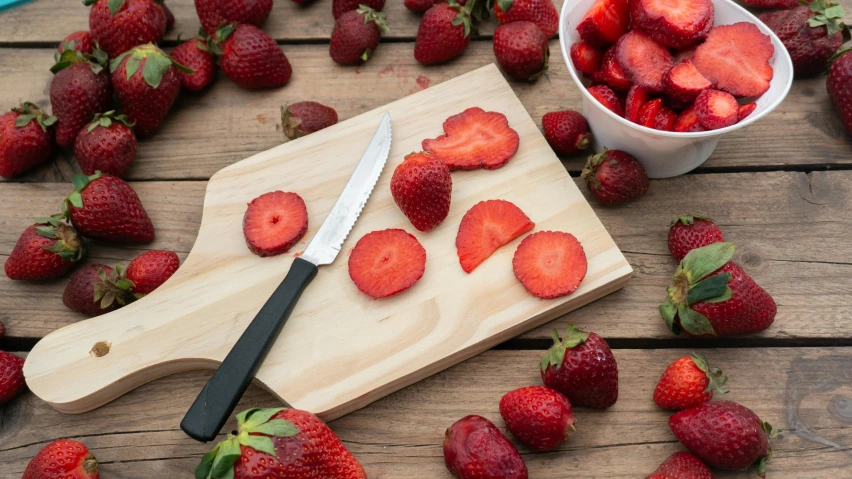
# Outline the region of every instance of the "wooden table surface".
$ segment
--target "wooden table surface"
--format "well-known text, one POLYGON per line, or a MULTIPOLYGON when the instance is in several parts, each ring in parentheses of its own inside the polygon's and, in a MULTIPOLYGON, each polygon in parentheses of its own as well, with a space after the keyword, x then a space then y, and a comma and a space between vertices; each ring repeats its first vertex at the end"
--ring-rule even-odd
MULTIPOLYGON (((604 336, 616 352, 621 378, 619 402, 609 411, 576 410, 578 433, 557 451, 536 453, 520 445, 532 478, 643 478, 680 446, 667 427, 668 414, 655 406, 650 393, 668 362, 695 349, 704 352, 730 375, 730 399, 742 402, 784 432, 775 442, 775 455, 769 465, 769 478, 807 479, 852 477, 852 201, 852 142, 826 96, 824 78, 797 80, 783 105, 755 125, 725 137, 707 163, 693 173, 668 180, 653 180, 648 195, 629 205, 606 208, 591 204, 633 266, 634 276, 626 288, 330 424, 364 465, 370 478, 447 478, 440 447, 445 427, 466 414, 481 414, 503 427, 498 410, 499 397, 511 389, 540 383, 537 364, 549 343, 549 331, 570 321, 604 336), (669 220, 684 212, 712 216, 738 248, 736 259, 776 299, 779 311, 774 326, 758 335, 715 340, 676 339, 666 328, 656 309, 676 265, 665 247, 669 220)), ((183 94, 159 134, 139 144, 139 158, 127 175, 157 226, 157 242, 143 247, 94 246, 89 261, 110 264, 128 261, 144 249, 170 249, 185 257, 196 238, 206 180, 220 168, 286 141, 280 127, 279 104, 312 99, 333 106, 343 120, 494 61, 490 39, 494 23, 486 25, 461 58, 442 66, 421 67, 411 54, 419 17, 405 10, 400 0, 389 0, 386 10, 392 31, 366 66, 341 68, 328 58, 328 39, 333 23, 328 0, 305 6, 277 0, 265 29, 276 38, 294 67, 293 80, 284 88, 259 92, 242 90, 223 77, 205 94, 183 94)), ((177 425, 211 372, 198 371, 157 380, 97 410, 81 415, 63 415, 27 392, 0 409, 0 478, 19 478, 31 457, 48 442, 65 436, 85 442, 99 459, 103 478, 189 478, 207 447, 187 438, 177 425)), ((87 29, 88 10, 77 0, 38 0, 0 15, 0 107, 4 110, 26 99, 46 107, 54 46, 70 31, 87 29)), ((18 237, 34 215, 57 212, 79 167, 67 151, 56 161, 14 181, 0 181, 0 263, 4 262, 18 237)), ((0 348, 25 354, 44 334, 83 318, 61 305, 64 279, 46 284, 14 283, 0 274, 0 317, 9 331, 0 348)), ((511 83, 537 123, 546 111, 582 105, 553 39, 550 71, 535 84, 511 83)), ((191 0, 168 0, 178 22, 163 45, 175 46, 178 33, 190 38, 199 26, 191 0)), ((269 394, 251 386, 239 408, 277 405, 269 394)), ((582 156, 564 158, 564 166, 576 177, 584 160, 582 156)), ((750 478, 747 472, 718 472, 720 478, 750 478)))

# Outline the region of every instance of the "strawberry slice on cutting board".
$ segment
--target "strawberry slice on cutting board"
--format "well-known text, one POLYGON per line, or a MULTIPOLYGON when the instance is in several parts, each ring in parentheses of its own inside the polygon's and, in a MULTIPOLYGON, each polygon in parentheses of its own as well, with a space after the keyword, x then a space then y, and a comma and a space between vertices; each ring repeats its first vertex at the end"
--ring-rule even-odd
POLYGON ((422 148, 447 164, 451 170, 464 169, 468 170, 477 168, 494 169, 504 166, 516 153, 519 145, 519 137, 517 132, 509 126, 506 116, 497 112, 487 112, 478 107, 472 107, 448 118, 443 125, 445 134, 437 138, 423 140, 422 148))
POLYGON ((457 252, 462 269, 467 273, 471 272, 498 249, 534 228, 534 224, 521 209, 512 203, 504 200, 489 200, 477 203, 462 218, 456 240, 457 252))

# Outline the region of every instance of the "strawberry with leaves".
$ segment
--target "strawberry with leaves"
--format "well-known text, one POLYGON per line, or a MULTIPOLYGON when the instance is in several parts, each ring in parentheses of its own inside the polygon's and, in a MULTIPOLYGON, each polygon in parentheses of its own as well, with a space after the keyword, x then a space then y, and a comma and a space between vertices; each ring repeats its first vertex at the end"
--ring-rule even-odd
POLYGON ((124 269, 120 264, 114 268, 101 264, 90 264, 80 269, 73 274, 67 284, 63 294, 63 303, 70 309, 94 317, 113 311, 125 305, 132 300, 131 291, 133 284, 124 277, 124 269))
POLYGON ((62 276, 69 272, 84 255, 85 251, 82 241, 73 227, 61 221, 62 215, 56 215, 51 217, 35 218, 36 223, 30 226, 22 233, 4 266, 6 275, 13 280, 51 280, 62 276))
POLYGON ((50 97, 53 113, 57 117, 56 134, 56 143, 66 148, 72 146, 80 130, 91 121, 94 115, 109 110, 112 102, 112 87, 109 73, 106 69, 107 61, 107 54, 96 47, 91 55, 68 49, 55 55, 56 62, 50 70, 55 74, 50 86, 50 97))
POLYGON ((282 86, 288 82, 292 74, 292 68, 287 58, 274 39, 262 30, 252 25, 231 23, 222 27, 207 41, 211 51, 219 57, 219 63, 223 73, 236 84, 246 88, 269 88, 282 86))
POLYGON ((96 114, 92 121, 80 131, 75 141, 74 150, 79 165, 84 174, 93 175, 96 171, 121 177, 136 159, 137 143, 131 124, 125 114, 116 114, 113 110, 96 114))
POLYGON ((471 39, 471 34, 476 32, 474 18, 477 14, 474 9, 476 4, 485 0, 471 0, 462 7, 453 0, 448 4, 438 4, 430 8, 423 16, 416 37, 414 52, 415 60, 424 65, 438 64, 446 62, 462 54, 469 44, 471 39))
POLYGON ((54 141, 55 133, 53 125, 57 122, 56 116, 49 116, 35 105, 26 101, 9 112, 0 115, 0 176, 7 178, 14 178, 46 162, 54 156, 55 152, 54 141))
POLYGON ((79 175, 74 177, 73 182, 75 189, 64 202, 64 214, 83 236, 109 242, 142 244, 153 242, 155 234, 152 223, 139 198, 133 189, 125 182, 117 177, 96 172, 93 176, 79 175))
POLYGON ((155 43, 161 39, 166 32, 168 21, 166 14, 162 6, 162 0, 84 0, 84 5, 92 6, 89 17, 89 27, 92 35, 102 49, 111 57, 115 57, 129 50, 134 46, 149 43, 155 43))

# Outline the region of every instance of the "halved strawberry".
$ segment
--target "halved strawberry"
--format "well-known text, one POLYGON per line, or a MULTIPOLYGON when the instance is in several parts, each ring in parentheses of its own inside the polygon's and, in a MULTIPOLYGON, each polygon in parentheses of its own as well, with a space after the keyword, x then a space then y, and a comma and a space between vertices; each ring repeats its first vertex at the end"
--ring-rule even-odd
POLYGON ((634 122, 638 122, 640 110, 649 99, 650 95, 647 89, 637 85, 633 85, 629 91, 626 98, 625 113, 625 118, 630 121, 634 122))
POLYGON ((747 117, 752 113, 753 113, 757 106, 755 102, 752 102, 740 105, 738 112, 738 122, 741 121, 747 117))
POLYGON ((691 60, 685 60, 675 66, 665 74, 663 81, 665 91, 667 95, 675 101, 687 103, 693 102, 701 91, 712 88, 712 83, 700 73, 691 60))
POLYGON ((735 124, 738 120, 739 106, 734 96, 728 93, 721 91, 709 89, 704 91, 696 97, 695 106, 695 112, 701 125, 708 130, 720 129, 735 124))
POLYGON ((518 247, 513 258, 513 270, 516 277, 532 295, 542 298, 554 298, 570 294, 578 288, 587 272, 587 260, 582 246, 574 236, 568 233, 553 231, 543 231, 527 236, 518 247))
POLYGON ((629 80, 654 92, 663 92, 663 77, 674 65, 674 60, 668 49, 655 41, 645 33, 639 30, 633 30, 622 36, 616 45, 615 56, 624 73, 629 80))
POLYGON ((588 92, 605 107, 620 116, 624 116, 624 110, 620 101, 612 89, 605 85, 594 85, 588 88, 588 92))
POLYGON ((308 227, 308 216, 305 203, 298 194, 289 192, 275 191, 256 197, 248 206, 243 219, 243 230, 246 242, 250 251, 262 257, 274 256, 285 252, 303 237, 308 227))
POLYGON ((590 75, 595 73, 598 69, 601 63, 602 53, 597 49, 583 42, 577 42, 571 45, 570 54, 575 69, 579 71, 590 75))
POLYGON ((657 116, 663 107, 663 98, 658 98, 647 102, 640 110, 636 123, 649 128, 653 128, 655 124, 657 116))
POLYGON ((457 252, 462 269, 468 274, 494 253, 497 249, 533 229, 534 223, 524 214, 522 210, 512 203, 504 200, 489 200, 476 203, 464 216, 460 224, 456 240, 457 252))
POLYGON ((516 154, 519 144, 519 135, 509 125, 506 116, 498 112, 487 112, 478 107, 473 107, 450 117, 442 124, 445 134, 435 139, 422 140, 422 148, 447 164, 451 170, 484 168, 489 169, 501 168, 516 154))
POLYGON ((631 5, 631 12, 632 26, 646 32, 659 43, 670 48, 680 49, 692 46, 707 36, 713 25, 714 17, 714 7, 711 0, 632 0, 631 5))
POLYGON ((630 16, 628 0, 596 0, 576 28, 584 42, 600 47, 615 43, 627 30, 630 23, 630 16))
POLYGON ((606 51, 603 56, 600 68, 596 73, 595 80, 606 84, 611 87, 614 91, 624 92, 629 90, 632 85, 631 81, 626 77, 622 69, 616 60, 615 55, 615 47, 613 46, 606 51))
POLYGON ((658 112, 654 122, 653 128, 662 131, 672 131, 678 116, 676 112, 664 106, 658 112))
POLYGON ((715 27, 708 36, 705 42, 696 48, 693 62, 699 71, 719 89, 726 91, 737 97, 757 97, 766 92, 773 76, 773 69, 768 63, 775 50, 769 37, 761 32, 757 26, 748 22, 740 22, 735 24, 715 27))
POLYGON ((415 284, 424 275, 426 259, 426 251, 414 236, 401 229, 388 229, 370 232, 361 238, 351 252, 348 263, 349 275, 360 291, 374 298, 382 298, 392 296, 406 290, 415 284))
POLYGON ((706 129, 701 125, 695 112, 694 106, 690 106, 681 112, 674 124, 673 131, 678 132, 697 132, 706 131, 706 129))

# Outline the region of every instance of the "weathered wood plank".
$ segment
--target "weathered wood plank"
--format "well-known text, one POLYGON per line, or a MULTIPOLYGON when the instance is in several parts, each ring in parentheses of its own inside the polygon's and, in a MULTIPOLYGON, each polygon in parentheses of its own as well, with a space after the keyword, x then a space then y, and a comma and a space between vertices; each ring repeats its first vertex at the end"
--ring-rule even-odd
MULTIPOLYGON (((665 247, 668 221, 679 214, 700 213, 716 218, 729 239, 738 245, 737 261, 776 298, 780 307, 776 323, 759 338, 850 338, 852 330, 847 320, 852 314, 852 283, 842 279, 852 277, 852 248, 847 235, 852 220, 847 213, 852 201, 852 171, 802 173, 790 172, 694 175, 666 180, 654 180, 647 196, 635 203, 615 208, 598 207, 590 197, 595 210, 636 271, 628 287, 523 336, 527 338, 548 338, 550 327, 562 328, 567 321, 578 323, 611 338, 671 338, 656 310, 676 266, 665 247)), ((144 248, 169 248, 184 256, 192 246, 200 219, 204 182, 143 182, 134 184, 157 227, 158 241, 144 248)), ((0 274, 0 320, 6 323, 11 337, 39 337, 82 318, 61 305, 62 280, 42 285, 14 282, 0 274), (39 315, 31 313, 37 303, 39 315)), ((0 204, 6 205, 0 212, 0 259, 2 263, 34 213, 44 214, 56 211, 69 186, 49 183, 0 184, 0 204)), ((131 260, 141 249, 97 245, 90 247, 93 261, 112 263, 131 260)), ((585 184, 579 186, 588 196, 585 184)))
MULTIPOLYGON (((141 478, 157 477, 188 478, 207 447, 185 437, 177 425, 208 375, 203 373, 185 373, 153 382, 99 409, 83 415, 62 415, 29 393, 9 404, 0 414, 0 478, 18 478, 29 459, 46 443, 62 436, 84 441, 102 463, 104 477, 141 478)), ((705 350, 709 358, 729 374, 731 393, 725 397, 751 407, 763 419, 787 431, 774 442, 775 454, 769 465, 769 476, 816 479, 840 477, 851 467, 848 404, 852 399, 852 349, 779 349, 705 350)), ((490 351, 331 423, 332 427, 364 465, 370 478, 450 478, 443 465, 441 445, 445 428, 465 414, 481 414, 505 430, 497 408, 500 396, 512 389, 540 382, 537 366, 542 351, 490 351)), ((641 478, 671 453, 682 448, 666 426, 669 413, 656 407, 650 398, 654 385, 666 364, 690 350, 616 350, 620 373, 620 399, 610 411, 575 410, 578 432, 556 452, 539 453, 520 447, 532 477, 565 478, 641 478)), ((252 386, 239 408, 277 405, 270 395, 252 386)), ((751 478, 746 472, 718 472, 716 478, 751 478)))
MULTIPOLYGON (((294 101, 315 100, 335 107, 343 120, 495 61, 489 42, 474 42, 464 56, 446 65, 426 68, 416 63, 412 55, 413 43, 395 43, 383 45, 368 64, 357 68, 343 68, 331 62, 325 45, 288 45, 282 47, 292 62, 295 72, 289 86, 260 92, 242 89, 223 77, 206 93, 182 95, 160 132, 140 143, 137 163, 127 172, 130 179, 206 179, 223 167, 287 141, 280 128, 279 105, 294 101)), ((776 111, 747 129, 727 135, 701 170, 759 168, 820 167, 852 164, 850 149, 852 138, 846 132, 825 93, 824 77, 795 82, 787 99, 776 111)), ((47 107, 52 51, 45 49, 0 49, 0 89, 5 109, 25 99, 47 107)), ((546 111, 565 108, 581 109, 581 94, 574 85, 558 52, 556 40, 550 42, 553 53, 550 71, 535 84, 512 82, 512 86, 538 125, 546 111)), ((79 168, 69 152, 63 157, 23 177, 17 181, 68 181, 79 168)), ((566 168, 576 172, 583 168, 584 154, 565 159, 566 168)))

